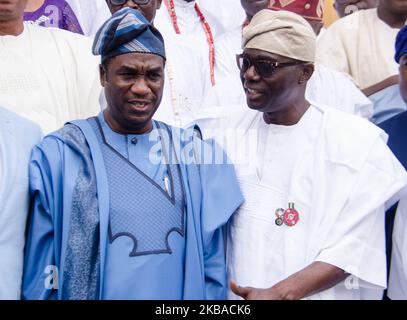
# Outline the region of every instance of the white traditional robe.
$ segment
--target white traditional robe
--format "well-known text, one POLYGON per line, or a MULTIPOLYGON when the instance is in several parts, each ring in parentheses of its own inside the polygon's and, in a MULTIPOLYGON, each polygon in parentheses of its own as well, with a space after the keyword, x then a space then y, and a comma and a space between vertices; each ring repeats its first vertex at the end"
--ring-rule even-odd
POLYGON ((105 21, 110 18, 111 14, 105 0, 66 0, 71 7, 77 17, 83 31, 85 35, 90 36, 95 35, 98 30, 105 21))
POLYGON ((322 27, 317 37, 317 41, 319 41, 319 40, 325 33, 327 29, 326 27, 322 27))
MULTIPOLYGON (((399 197, 407 184, 407 173, 386 145, 386 136, 384 132, 364 119, 335 110, 326 106, 320 107, 312 105, 298 124, 292 127, 288 127, 265 124, 261 113, 249 109, 245 112, 229 110, 223 119, 197 121, 206 137, 215 137, 227 151, 230 158, 235 164, 239 181, 246 201, 229 224, 227 254, 229 279, 237 281, 238 285, 262 288, 270 287, 317 261, 323 262, 339 267, 351 275, 346 280, 329 289, 308 298, 313 299, 380 299, 386 284, 386 267, 384 221, 385 202, 388 207, 399 197), (293 227, 284 226, 279 227, 275 223, 277 208, 287 209, 289 202, 293 202, 300 216, 299 222, 293 227)), ((230 293, 230 298, 236 297, 230 293)))
POLYGON ((155 119, 177 127, 185 127, 194 122, 201 107, 205 96, 210 86, 210 78, 208 70, 202 67, 206 61, 198 54, 196 49, 185 43, 182 39, 169 36, 165 40, 165 45, 167 58, 165 68, 165 80, 163 96, 160 106, 154 116, 155 119))
POLYGON ((340 19, 330 26, 319 40, 317 47, 317 62, 329 67, 350 75, 361 89, 364 89, 380 82, 398 73, 398 66, 394 59, 395 50, 394 47, 395 40, 399 29, 392 28, 383 21, 377 17, 377 8, 362 10, 340 19))
POLYGON ((91 39, 61 29, 47 28, 25 24, 23 33, 18 36, 0 36, 0 104, 18 114, 38 123, 45 133, 55 130, 69 120, 97 115, 99 108, 98 100, 101 90, 98 69, 99 59, 91 54, 91 39))
MULTIPOLYGON (((164 2, 161 7, 157 12, 154 22, 155 27, 161 32, 167 41, 171 39, 171 37, 178 37, 187 43, 193 45, 195 49, 204 61, 203 65, 196 66, 196 68, 205 68, 209 74, 210 67, 209 50, 208 40, 200 19, 195 9, 195 1, 187 2, 183 0, 174 0, 174 4, 178 25, 180 29, 180 35, 176 34, 173 24, 164 2)), ((202 12, 211 28, 213 37, 216 38, 225 31, 224 27, 219 19, 212 13, 207 11, 202 7, 200 6, 202 12)))
POLYGON ((221 25, 223 30, 228 31, 242 25, 242 21, 244 21, 246 17, 246 14, 241 4, 240 0, 198 0, 198 3, 202 9, 209 13, 213 16, 218 19, 218 23, 221 25))
MULTIPOLYGON (((341 73, 326 67, 322 65, 316 64, 315 72, 308 83, 307 87, 306 96, 309 101, 319 104, 328 105, 343 111, 369 118, 373 113, 373 106, 369 99, 355 86, 351 79, 341 73)), ((215 68, 215 75, 217 79, 216 87, 210 88, 203 104, 203 108, 212 108, 218 106, 239 105, 243 105, 246 100, 245 94, 241 83, 239 70, 236 63, 236 54, 241 53, 241 27, 234 28, 234 30, 224 34, 218 39, 215 46, 217 51, 217 60, 215 68)), ((214 108, 213 112, 217 112, 214 108)))
POLYGON ((7 299, 20 299, 23 264, 23 252, 25 240, 25 230, 26 222, 29 206, 28 183, 28 165, 32 147, 37 143, 39 143, 41 138, 41 130, 37 125, 0 107, 0 262, 0 300, 7 299))
POLYGON ((395 219, 393 233, 393 241, 392 258, 390 268, 390 273, 388 295, 392 300, 407 300, 407 228, 407 198, 403 198, 399 203, 395 219))

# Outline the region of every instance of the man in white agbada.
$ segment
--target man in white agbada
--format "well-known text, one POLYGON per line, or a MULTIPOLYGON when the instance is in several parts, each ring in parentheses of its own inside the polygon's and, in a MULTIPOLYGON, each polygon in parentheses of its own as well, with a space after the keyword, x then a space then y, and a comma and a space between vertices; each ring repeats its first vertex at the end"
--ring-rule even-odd
MULTIPOLYGON (((245 98, 244 92, 242 88, 236 63, 236 54, 241 52, 241 38, 243 26, 239 26, 233 30, 226 33, 217 39, 215 44, 217 61, 216 59, 215 75, 218 80, 215 87, 210 89, 203 104, 202 117, 215 117, 223 113, 230 113, 228 106, 241 106, 245 98)), ((313 75, 307 85, 306 96, 309 101, 331 106, 343 111, 369 118, 373 113, 373 107, 370 101, 355 85, 347 76, 330 68, 317 64, 313 75)), ((308 21, 314 26, 316 31, 320 30, 320 25, 322 13, 318 14, 319 7, 319 0, 306 1, 298 0, 290 5, 283 8, 288 11, 295 10, 296 13, 308 14, 308 21), (304 10, 304 7, 309 9, 304 10)), ((245 11, 247 16, 247 22, 259 11, 270 6, 270 0, 266 0, 258 2, 254 2, 247 0, 241 0, 241 4, 245 11)), ((273 1, 275 11, 278 3, 273 1)))
POLYGON ((98 101, 101 89, 98 77, 98 58, 91 54, 91 40, 84 36, 58 29, 41 27, 23 23, 23 14, 27 0, 11 0, 6 2, 0 2, 0 103, 16 113, 38 123, 45 133, 55 130, 71 119, 91 116, 97 114, 99 110, 98 101))
POLYGON ((210 77, 207 79, 210 85, 214 85, 216 81, 214 74, 214 67, 216 60, 214 41, 218 36, 226 31, 222 21, 217 17, 216 13, 205 10, 199 1, 192 0, 163 0, 163 4, 158 12, 154 23, 163 35, 165 39, 171 39, 170 36, 175 36, 182 39, 186 42, 193 44, 195 48, 204 61, 204 64, 198 66, 204 68, 208 73, 210 77))
POLYGON ((244 52, 239 58, 240 74, 250 111, 243 113, 237 112, 222 120, 197 122, 203 127, 204 136, 214 136, 227 150, 229 156, 236 166, 238 178, 246 200, 229 225, 227 248, 228 274, 231 284, 230 298, 236 298, 236 294, 246 299, 380 299, 386 284, 386 270, 384 220, 385 202, 390 205, 407 184, 407 173, 386 145, 384 132, 364 119, 325 106, 321 107, 305 100, 305 87, 314 70, 316 36, 309 24, 299 15, 285 11, 262 10, 255 15, 243 34, 244 52), (219 128, 215 133, 209 128, 219 128))
POLYGON ((0 108, 0 262, 0 300, 8 299, 13 300, 20 298, 23 264, 23 253, 25 241, 25 228, 29 205, 28 182, 28 164, 32 147, 41 141, 41 130, 37 125, 7 110, 0 108))
POLYGON ((104 0, 65 0, 68 2, 75 14, 78 19, 82 29, 85 35, 90 36, 94 36, 103 23, 110 17, 110 12, 104 0))
MULTIPOLYGON (((209 75, 206 69, 201 67, 205 62, 201 58, 197 50, 182 39, 169 35, 163 35, 165 40, 165 45, 167 57, 165 68, 165 78, 164 91, 160 107, 154 116, 155 119, 177 127, 186 127, 194 122, 201 107, 205 95, 210 85, 209 80, 209 75)), ((114 13, 123 8, 128 7, 138 10, 151 22, 155 21, 156 12, 162 6, 162 0, 151 0, 147 1, 143 0, 128 1, 124 0, 106 0, 110 12, 114 13)))
POLYGON ((368 94, 370 88, 398 74, 398 67, 393 58, 394 54, 394 45, 397 32, 404 26, 407 16, 407 1, 393 0, 380 0, 377 8, 362 10, 340 19, 330 26, 322 37, 318 40, 317 58, 317 62, 345 73, 351 76, 359 87, 368 94))

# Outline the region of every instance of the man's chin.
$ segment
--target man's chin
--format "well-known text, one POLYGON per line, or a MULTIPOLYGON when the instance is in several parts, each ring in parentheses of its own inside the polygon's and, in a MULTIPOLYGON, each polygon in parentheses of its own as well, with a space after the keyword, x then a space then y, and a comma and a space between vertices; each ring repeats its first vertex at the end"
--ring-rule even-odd
POLYGON ((255 103, 249 100, 247 100, 247 106, 251 109, 257 111, 262 112, 264 107, 264 104, 255 103))
POLYGON ((128 110, 127 115, 127 120, 130 122, 140 123, 147 122, 152 119, 153 115, 154 115, 155 111, 153 112, 151 108, 142 109, 136 108, 132 109, 134 110, 128 110))
POLYGON ((127 118, 125 122, 126 130, 131 132, 138 131, 144 131, 142 130, 151 126, 148 125, 152 123, 152 116, 144 115, 135 115, 133 114, 127 118))

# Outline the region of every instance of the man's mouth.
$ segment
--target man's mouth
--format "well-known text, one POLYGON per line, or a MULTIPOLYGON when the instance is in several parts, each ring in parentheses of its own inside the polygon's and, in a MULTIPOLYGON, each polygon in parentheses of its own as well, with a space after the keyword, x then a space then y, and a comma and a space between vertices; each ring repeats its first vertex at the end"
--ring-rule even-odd
POLYGON ((134 111, 139 112, 143 112, 149 110, 152 104, 152 102, 150 101, 146 101, 135 100, 127 102, 131 105, 131 106, 134 111))
POLYGON ((245 88, 246 96, 251 100, 253 100, 261 96, 262 94, 263 96, 263 93, 255 89, 247 88, 245 88))

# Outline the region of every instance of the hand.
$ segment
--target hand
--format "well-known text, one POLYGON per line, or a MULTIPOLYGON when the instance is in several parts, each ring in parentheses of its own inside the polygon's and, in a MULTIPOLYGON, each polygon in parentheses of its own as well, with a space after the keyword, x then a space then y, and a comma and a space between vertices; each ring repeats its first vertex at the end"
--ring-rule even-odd
POLYGON ((273 288, 265 289, 259 289, 251 287, 240 287, 233 281, 230 282, 230 287, 232 291, 232 292, 246 300, 281 300, 284 298, 277 292, 273 288))
POLYGON ((266 289, 260 289, 249 287, 240 287, 233 281, 230 282, 230 288, 235 294, 247 300, 299 300, 319 292, 329 289, 345 279, 347 275, 345 271, 331 264, 318 261, 316 261, 300 271, 281 281, 270 288, 266 289))

